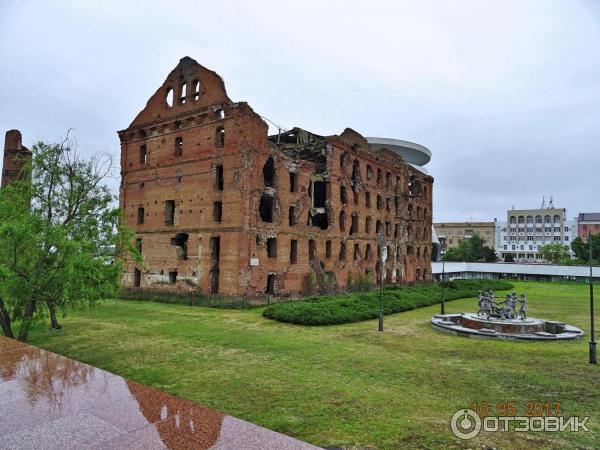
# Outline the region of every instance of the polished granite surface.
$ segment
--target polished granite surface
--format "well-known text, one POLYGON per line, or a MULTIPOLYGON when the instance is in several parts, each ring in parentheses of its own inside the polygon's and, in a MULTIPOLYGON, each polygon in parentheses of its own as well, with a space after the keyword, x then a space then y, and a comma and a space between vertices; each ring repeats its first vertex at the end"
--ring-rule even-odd
POLYGON ((0 336, 0 445, 0 449, 218 449, 282 449, 316 449, 317 447, 213 410, 74 360, 0 336))

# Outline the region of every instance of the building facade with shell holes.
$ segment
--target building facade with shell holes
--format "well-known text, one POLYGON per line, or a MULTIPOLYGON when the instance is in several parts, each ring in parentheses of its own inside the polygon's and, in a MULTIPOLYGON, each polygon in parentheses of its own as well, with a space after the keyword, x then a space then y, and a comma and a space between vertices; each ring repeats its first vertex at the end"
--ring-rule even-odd
POLYGON ((247 103, 230 101, 221 76, 185 56, 168 76, 127 129, 118 132, 121 143, 121 173, 120 202, 127 223, 135 232, 136 244, 143 256, 144 263, 126 262, 123 278, 124 286, 238 295, 294 293, 307 293, 316 288, 345 289, 365 280, 375 283, 380 275, 387 283, 410 283, 431 280, 432 178, 422 167, 408 163, 391 144, 373 143, 348 127, 340 135, 322 136, 297 127, 269 135, 267 123, 247 103))

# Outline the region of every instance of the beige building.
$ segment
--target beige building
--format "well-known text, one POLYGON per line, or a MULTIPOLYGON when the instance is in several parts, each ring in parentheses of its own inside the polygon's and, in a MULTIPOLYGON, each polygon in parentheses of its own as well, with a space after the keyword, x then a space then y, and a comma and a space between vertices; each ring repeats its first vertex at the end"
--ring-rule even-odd
POLYGON ((445 223, 434 223, 434 228, 441 246, 447 249, 452 248, 456 248, 464 239, 468 239, 474 236, 479 236, 484 240, 484 244, 495 249, 495 222, 447 222, 445 223))

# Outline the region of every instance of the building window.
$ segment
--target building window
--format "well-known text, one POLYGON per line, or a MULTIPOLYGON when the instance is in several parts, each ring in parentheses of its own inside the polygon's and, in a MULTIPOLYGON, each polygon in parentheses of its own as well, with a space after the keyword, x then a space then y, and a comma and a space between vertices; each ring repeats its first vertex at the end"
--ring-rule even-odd
POLYGON ((292 239, 290 245, 290 263, 292 264, 296 264, 297 262, 297 257, 298 241, 294 239, 292 239))
POLYGON ((224 127, 218 127, 216 130, 216 147, 218 148, 222 148, 224 147, 225 139, 225 132, 224 127))
POLYGON ((222 165, 217 165, 215 169, 215 184, 216 190, 221 191, 223 191, 224 187, 224 170, 222 165))
POLYGON ((216 201, 214 202, 213 211, 213 218, 215 223, 221 223, 222 219, 222 202, 220 201, 216 201))
POLYGON ((312 262, 316 262, 317 257, 316 252, 316 243, 313 239, 309 240, 309 261, 312 262))
POLYGON ((275 187, 275 163, 273 158, 269 157, 263 167, 263 175, 264 185, 267 187, 275 187))
POLYGON ((268 258, 276 258, 277 256, 277 242, 275 238, 268 238, 266 242, 267 250, 267 254, 268 258))
POLYGON ((140 225, 144 223, 144 218, 145 214, 144 209, 143 207, 138 207, 137 216, 137 224, 140 225))
POLYGON ((346 187, 342 186, 340 186, 340 202, 343 204, 347 204, 348 200, 347 195, 347 191, 346 187))
POLYGON ((351 225, 349 233, 351 235, 358 233, 358 222, 359 216, 358 218, 358 213, 352 213, 351 218, 351 225))
POLYGON ((340 168, 344 168, 347 164, 349 158, 347 153, 343 152, 340 158, 340 168))
POLYGON ((165 202, 165 226, 174 226, 175 222, 175 201, 173 200, 168 200, 166 201, 165 202))
POLYGON ((140 287, 141 285, 141 271, 137 268, 135 268, 134 271, 134 287, 140 287))
POLYGON ((297 225, 297 207, 295 206, 290 206, 289 209, 288 219, 289 221, 289 226, 293 226, 297 225))
POLYGON ((340 232, 344 232, 346 231, 345 222, 346 215, 344 211, 341 211, 339 215, 339 228, 340 232))
POLYGON ((365 232, 366 234, 370 234, 371 232, 372 220, 370 216, 368 216, 365 221, 365 232))
POLYGON ((177 282, 178 271, 170 271, 169 274, 169 283, 174 284, 177 282))
POLYGON ((332 242, 329 240, 327 240, 326 243, 326 248, 325 255, 326 259, 330 259, 332 254, 332 242))
POLYGON ((293 172, 290 172, 289 174, 290 188, 290 192, 296 192, 297 188, 297 173, 293 172))
POLYGON ((346 244, 345 242, 341 242, 340 245, 339 257, 339 261, 345 261, 346 259, 346 244))
POLYGON ((369 180, 371 179, 373 175, 373 171, 371 166, 369 165, 367 165, 366 168, 366 176, 367 180, 369 180))
POLYGON ((380 210, 383 208, 383 203, 381 195, 378 194, 376 198, 376 207, 379 211, 380 210))
POLYGON ((378 168, 377 171, 377 181, 376 179, 377 184, 382 184, 382 173, 381 169, 378 168))
POLYGON ((358 243, 355 243, 354 246, 353 258, 355 262, 359 262, 361 258, 360 247, 358 243))
POLYGON ((267 281, 266 294, 273 295, 276 293, 276 274, 272 273, 269 273, 267 277, 267 281))
POLYGON ((146 164, 147 162, 147 146, 144 144, 140 146, 139 160, 140 164, 146 164))
POLYGON ((200 95, 200 84, 198 80, 194 80, 192 83, 193 91, 193 100, 196 101, 199 99, 200 95))
POLYGON ((175 147, 174 145, 175 156, 178 157, 182 156, 183 150, 183 138, 181 137, 177 137, 175 140, 175 147))
POLYGON ((137 238, 136 241, 136 249, 141 255, 142 251, 142 238, 137 238))
POLYGON ((273 223, 273 206, 274 201, 273 197, 263 194, 261 197, 259 205, 259 213, 262 221, 268 223, 273 223))
POLYGON ((371 201, 370 192, 365 192, 365 206, 368 208, 372 207, 371 206, 371 201))

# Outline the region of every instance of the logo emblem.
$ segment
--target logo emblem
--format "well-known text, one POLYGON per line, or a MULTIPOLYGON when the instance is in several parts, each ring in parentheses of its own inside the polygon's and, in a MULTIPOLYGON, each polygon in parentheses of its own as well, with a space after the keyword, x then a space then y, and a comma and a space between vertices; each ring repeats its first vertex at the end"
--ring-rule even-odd
POLYGON ((480 433, 482 426, 481 418, 476 412, 470 409, 461 409, 452 416, 450 424, 453 434, 460 439, 467 440, 474 438, 480 433))

